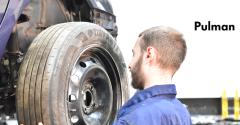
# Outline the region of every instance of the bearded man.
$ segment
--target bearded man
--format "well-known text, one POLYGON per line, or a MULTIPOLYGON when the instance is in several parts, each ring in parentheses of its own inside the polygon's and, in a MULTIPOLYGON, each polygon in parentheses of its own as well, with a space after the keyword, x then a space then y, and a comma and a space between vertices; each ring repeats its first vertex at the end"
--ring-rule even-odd
POLYGON ((184 60, 186 53, 187 49, 185 41, 183 38, 181 33, 170 27, 158 26, 146 30, 141 33, 138 38, 132 51, 133 53, 133 57, 129 65, 129 69, 131 73, 132 77, 132 87, 139 90, 136 93, 119 111, 116 119, 113 125, 191 125, 191 119, 190 115, 188 111, 184 106, 176 97, 176 87, 172 82, 172 78, 176 71, 177 71, 184 60))

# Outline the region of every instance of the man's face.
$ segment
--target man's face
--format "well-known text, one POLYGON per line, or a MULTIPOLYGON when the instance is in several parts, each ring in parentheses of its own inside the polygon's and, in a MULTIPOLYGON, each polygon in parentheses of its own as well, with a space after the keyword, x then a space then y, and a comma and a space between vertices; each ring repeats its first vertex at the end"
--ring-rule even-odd
POLYGON ((144 83, 145 79, 143 78, 145 78, 142 70, 143 58, 143 53, 141 51, 139 44, 140 38, 139 38, 134 47, 132 51, 133 53, 133 57, 129 65, 129 68, 131 73, 132 79, 132 83, 131 83, 133 87, 133 88, 141 90, 144 89, 144 83))

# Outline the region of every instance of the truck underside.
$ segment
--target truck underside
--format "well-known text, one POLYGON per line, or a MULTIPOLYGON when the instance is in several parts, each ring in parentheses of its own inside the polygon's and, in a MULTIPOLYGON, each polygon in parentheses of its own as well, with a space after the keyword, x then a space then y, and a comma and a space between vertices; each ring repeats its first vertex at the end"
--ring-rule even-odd
POLYGON ((116 44, 117 31, 116 18, 113 14, 111 4, 106 0, 73 0, 69 1, 65 0, 31 0, 26 8, 25 7, 16 22, 6 46, 4 54, 1 58, 0 63, 0 121, 10 117, 16 118, 16 111, 19 124, 31 125, 40 122, 46 124, 108 124, 113 121, 117 110, 128 97, 128 87, 124 61, 120 51, 116 44), (94 115, 102 115, 97 118, 92 117, 94 115), (53 114, 60 111, 62 115, 53 114), (57 122, 53 119, 60 119, 57 122))

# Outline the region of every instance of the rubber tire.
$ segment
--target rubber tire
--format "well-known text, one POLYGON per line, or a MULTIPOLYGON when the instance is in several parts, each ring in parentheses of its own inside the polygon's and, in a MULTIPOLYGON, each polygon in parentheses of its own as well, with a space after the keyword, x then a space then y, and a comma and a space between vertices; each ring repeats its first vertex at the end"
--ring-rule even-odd
POLYGON ((118 74, 120 78, 121 88, 121 98, 118 103, 121 105, 128 99, 128 82, 124 60, 120 50, 114 38, 104 29, 94 24, 82 22, 71 22, 67 23, 59 24, 50 27, 40 33, 34 40, 25 56, 24 60, 20 68, 19 77, 16 94, 18 123, 26 125, 34 125, 41 122, 45 125, 71 125, 66 105, 66 96, 68 76, 71 71, 72 64, 76 61, 77 56, 88 46, 93 45, 99 45, 104 48, 111 56, 116 64, 118 74))

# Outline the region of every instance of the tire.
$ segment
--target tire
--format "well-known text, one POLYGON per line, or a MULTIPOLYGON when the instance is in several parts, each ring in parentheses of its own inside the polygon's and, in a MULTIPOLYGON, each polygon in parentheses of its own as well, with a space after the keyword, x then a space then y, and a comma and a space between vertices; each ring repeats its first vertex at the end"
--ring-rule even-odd
POLYGON ((112 124, 115 118, 117 111, 126 100, 128 97, 128 81, 126 71, 126 66, 124 62, 123 57, 113 37, 106 31, 102 28, 94 24, 82 22, 71 22, 69 23, 58 24, 50 27, 39 34, 30 46, 28 51, 20 68, 20 74, 17 86, 17 94, 16 98, 17 104, 17 115, 19 124, 30 125, 35 125, 41 121, 44 125, 105 125, 112 124))

